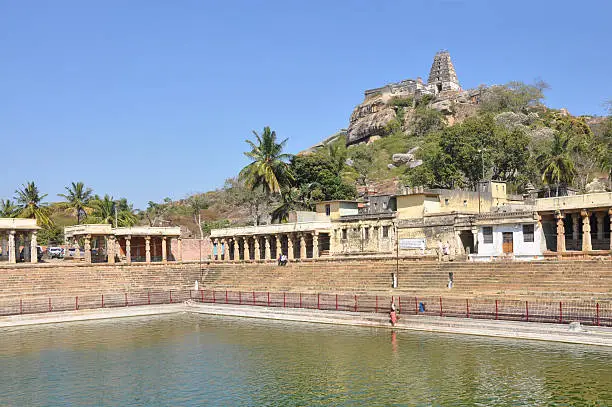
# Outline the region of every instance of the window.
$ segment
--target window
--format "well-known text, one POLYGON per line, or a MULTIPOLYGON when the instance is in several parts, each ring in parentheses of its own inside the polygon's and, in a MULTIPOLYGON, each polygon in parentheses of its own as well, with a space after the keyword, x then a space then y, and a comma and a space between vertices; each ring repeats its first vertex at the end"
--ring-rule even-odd
POLYGON ((325 212, 326 216, 330 216, 331 211, 331 207, 330 204, 326 204, 325 207, 325 212))
POLYGON ((534 227, 533 223, 528 225, 524 225, 522 226, 523 234, 523 241, 526 242, 534 242, 534 227))
POLYGON ((347 229, 342 229, 342 239, 347 239, 347 229))
POLYGON ((384 238, 388 238, 389 234, 389 226, 383 226, 382 229, 382 237, 384 238))
POLYGON ((369 228, 365 227, 367 228, 364 228, 364 240, 369 240, 369 228))
POLYGON ((492 227, 484 227, 482 228, 483 232, 483 243, 486 244, 492 244, 493 242, 493 231, 492 227))

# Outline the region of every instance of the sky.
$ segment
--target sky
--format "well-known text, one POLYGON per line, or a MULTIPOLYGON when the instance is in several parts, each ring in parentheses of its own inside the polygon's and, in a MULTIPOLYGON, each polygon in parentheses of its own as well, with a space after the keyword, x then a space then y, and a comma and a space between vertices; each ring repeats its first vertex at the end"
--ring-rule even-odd
POLYGON ((269 125, 280 139, 288 138, 287 152, 296 153, 347 127, 352 109, 363 101, 363 90, 419 76, 426 80, 434 54, 441 49, 448 49, 463 89, 517 80, 529 83, 541 78, 551 86, 545 101, 551 107, 568 109, 572 114, 605 114, 604 101, 612 99, 612 23, 612 1, 455 1, 227 0, 214 2, 201 0, 0 0, 0 187, 0 199, 12 198, 19 186, 33 180, 50 202, 62 200, 58 196, 70 182, 82 181, 96 193, 128 198, 138 208, 144 209, 149 201, 185 198, 188 194, 216 189, 248 163, 245 140, 269 125))

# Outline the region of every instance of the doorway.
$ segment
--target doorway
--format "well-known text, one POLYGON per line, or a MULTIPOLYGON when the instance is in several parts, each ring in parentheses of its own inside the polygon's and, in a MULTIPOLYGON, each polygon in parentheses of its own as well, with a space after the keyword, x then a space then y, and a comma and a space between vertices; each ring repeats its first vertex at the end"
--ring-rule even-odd
POLYGON ((502 249, 504 254, 509 254, 513 253, 513 233, 511 232, 503 232, 502 237, 502 249))

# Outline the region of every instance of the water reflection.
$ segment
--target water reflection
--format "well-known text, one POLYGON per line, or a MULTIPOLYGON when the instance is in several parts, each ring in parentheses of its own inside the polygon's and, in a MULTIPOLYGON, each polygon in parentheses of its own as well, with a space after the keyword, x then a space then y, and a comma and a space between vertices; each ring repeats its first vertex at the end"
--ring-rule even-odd
POLYGON ((206 405, 480 405, 486 406, 612 405, 612 351, 604 348, 537 342, 520 341, 333 326, 186 315, 53 325, 5 330, 0 334, 0 365, 5 376, 0 383, 1 405, 121 405, 125 406, 206 405))

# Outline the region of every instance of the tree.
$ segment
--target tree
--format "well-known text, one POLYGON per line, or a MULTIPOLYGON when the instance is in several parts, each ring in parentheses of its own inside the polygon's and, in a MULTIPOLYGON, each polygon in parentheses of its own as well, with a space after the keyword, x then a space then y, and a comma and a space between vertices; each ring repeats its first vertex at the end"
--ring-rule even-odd
POLYGON ((558 187, 560 183, 571 184, 576 174, 574 163, 570 155, 570 149, 571 137, 558 132, 554 136, 548 151, 542 154, 538 158, 540 165, 542 176, 542 180, 545 184, 550 185, 556 184, 558 193, 558 187))
POLYGON ((293 176, 286 161, 290 159, 292 155, 281 153, 287 142, 287 138, 278 144, 275 131, 271 131, 270 127, 266 126, 261 136, 254 131, 253 132, 256 138, 256 142, 246 139, 246 143, 250 145, 251 151, 243 153, 253 161, 242 169, 240 175, 245 181, 247 186, 253 190, 261 187, 267 195, 280 193, 282 188, 288 186, 293 180, 293 176))
POLYGON ((65 187, 67 194, 58 194, 58 196, 65 198, 67 202, 62 206, 74 210, 77 218, 77 224, 80 224, 83 217, 87 215, 85 209, 89 207, 89 202, 92 195, 92 188, 85 188, 85 187, 83 182, 72 182, 70 187, 65 187))
POLYGON ((202 210, 207 209, 209 205, 205 198, 204 194, 197 194, 192 196, 187 199, 187 203, 190 209, 190 211, 199 230, 200 234, 200 239, 204 238, 202 226, 201 213, 202 210))
POLYGON ((268 210, 273 202, 272 198, 266 194, 261 187, 254 189, 247 187, 243 179, 238 177, 226 179, 225 184, 223 189, 226 197, 227 203, 236 207, 248 207, 249 213, 253 220, 253 225, 260 225, 263 216, 268 213, 268 210))
POLYGON ((13 218, 17 216, 19 211, 19 207, 18 206, 14 204, 14 202, 9 199, 5 199, 7 200, 0 200, 0 217, 11 218, 13 218))
POLYGON ((133 212, 132 204, 131 206, 125 198, 116 201, 112 196, 106 195, 102 198, 96 195, 93 199, 90 200, 90 205, 92 209, 92 214, 86 219, 92 223, 104 223, 114 225, 118 227, 129 227, 134 225, 137 223, 137 219, 133 212))
POLYGON ((303 207, 312 209, 315 200, 353 199, 356 195, 356 191, 354 186, 348 184, 343 181, 338 170, 338 162, 333 162, 329 156, 321 154, 306 155, 294 156, 291 161, 290 167, 295 179, 294 185, 297 189, 303 207))
POLYGON ((521 112, 526 113, 529 108, 538 105, 544 97, 543 91, 550 87, 544 82, 539 80, 533 85, 528 85, 522 82, 513 81, 501 86, 493 86, 489 88, 484 88, 479 107, 482 112, 496 113, 506 111, 521 112))
POLYGON ((18 216, 24 218, 34 218, 37 220, 37 224, 44 226, 53 224, 53 223, 49 216, 49 211, 47 205, 42 201, 48 194, 42 194, 42 196, 34 182, 28 182, 15 191, 16 195, 15 197, 19 210, 18 216))

